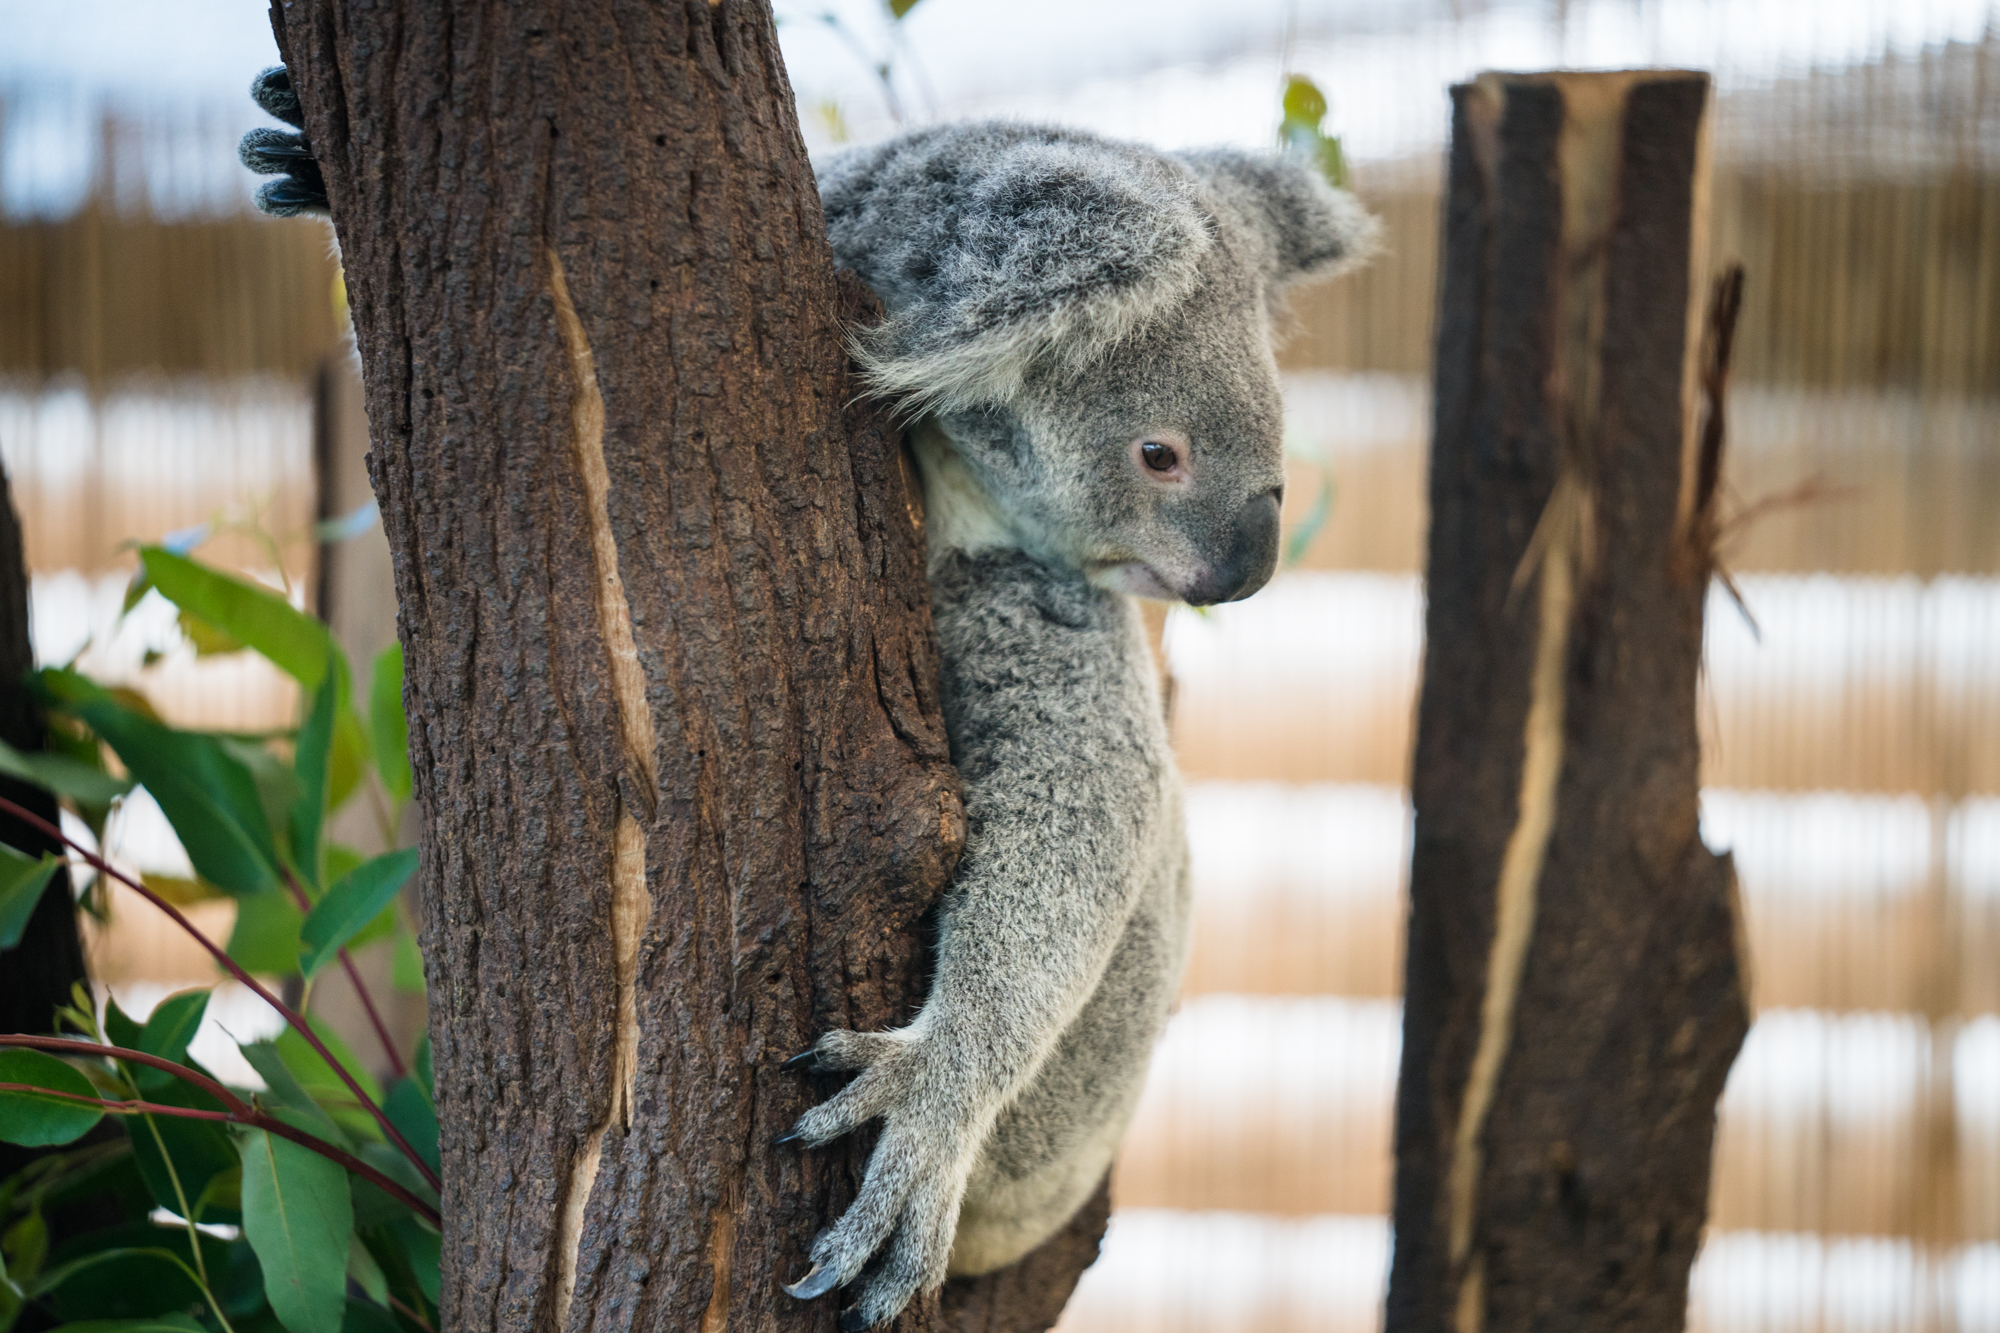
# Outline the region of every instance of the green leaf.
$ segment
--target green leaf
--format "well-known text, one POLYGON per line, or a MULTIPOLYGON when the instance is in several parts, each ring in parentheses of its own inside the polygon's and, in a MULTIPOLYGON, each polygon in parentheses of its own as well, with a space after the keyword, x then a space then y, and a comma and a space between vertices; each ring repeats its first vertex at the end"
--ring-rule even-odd
POLYGON ((404 658, 402 646, 396 643, 379 654, 373 664, 369 704, 369 716, 376 766, 385 790, 393 802, 400 803, 411 797, 412 771, 409 756, 408 726, 403 697, 404 658))
POLYGON ((259 975, 283 977, 298 973, 301 947, 299 933, 305 917, 289 893, 273 889, 263 893, 237 899, 237 914, 227 948, 228 956, 247 971, 259 975))
POLYGON ((48 1226, 38 1209, 28 1213, 0 1234, 0 1253, 4 1253, 6 1261, 4 1268, 6 1275, 18 1285, 25 1286, 31 1283, 39 1273, 47 1256, 49 1244, 48 1226))
POLYGON ((155 1315, 150 1319, 82 1319, 53 1328, 51 1333, 209 1333, 194 1315, 155 1315))
POLYGON ((8 846, 0 845, 0 950, 12 949, 17 946, 44 893, 63 863, 49 853, 33 859, 8 846))
POLYGON ((69 1321, 138 1319, 153 1323, 162 1313, 181 1311, 203 1298, 201 1284, 184 1256, 190 1255, 184 1229, 170 1230, 144 1223, 83 1239, 87 1242, 158 1238, 144 1247, 120 1246, 95 1249, 60 1265, 42 1277, 31 1291, 35 1296, 48 1298, 61 1318, 69 1321))
MULTIPOLYGON (((238 1162, 235 1147, 223 1122, 149 1113, 129 1118, 126 1125, 138 1170, 156 1204, 183 1217, 194 1211, 197 1222, 232 1223, 237 1214, 224 1198, 210 1192, 216 1178, 233 1170, 238 1162)), ((147 1093, 148 1100, 164 1105, 206 1111, 224 1111, 222 1103, 205 1091, 177 1080, 171 1080, 147 1093)))
POLYGON ((339 673, 330 669, 318 690, 314 692, 296 743, 295 759, 298 793, 289 816, 294 860, 304 880, 317 889, 322 883, 321 833, 328 806, 329 763, 339 698, 339 673))
POLYGON ((392 964, 391 985, 398 991, 416 994, 425 994, 426 985, 421 952, 414 931, 402 927, 397 933, 392 964))
MULTIPOLYGON (((137 1049, 178 1063, 186 1063, 188 1045, 202 1022, 210 997, 209 988, 178 992, 160 1001, 145 1023, 137 1049)), ((175 1075, 143 1065, 133 1065, 131 1072, 134 1080, 141 1089, 157 1088, 175 1080, 175 1075)))
POLYGON ((417 849, 403 849, 375 857, 336 883, 306 916, 299 936, 305 948, 303 969, 309 978, 352 938, 390 905, 416 868, 418 859, 417 849))
POLYGON ((377 1306, 387 1306, 388 1286, 384 1273, 359 1237, 355 1235, 350 1241, 346 1270, 347 1275, 377 1306))
POLYGON ((915 8, 919 0, 887 0, 888 7, 894 19, 899 21, 915 8))
POLYGON ((327 799, 329 809, 338 809, 358 787, 370 764, 372 752, 366 730, 348 702, 345 684, 345 664, 340 668, 343 684, 340 708, 337 715, 330 756, 327 799))
POLYGON ((103 1034, 108 1044, 130 1049, 138 1049, 143 1039, 143 1025, 127 1016, 118 1005, 115 997, 107 997, 103 1025, 103 1034))
POLYGON ((238 579, 157 546, 140 547, 140 560, 154 587, 177 606, 263 655, 309 690, 318 688, 337 649, 324 623, 296 609, 281 594, 238 579))
POLYGON ((0 772, 34 784, 58 796, 67 797, 83 805, 102 806, 130 791, 134 784, 131 780, 114 778, 99 767, 64 754, 45 752, 24 753, 0 741, 0 772))
MULTIPOLYGON (((350 1089, 295 1029, 287 1028, 273 1043, 286 1068, 291 1072, 306 1093, 352 1136, 362 1140, 379 1138, 380 1130, 372 1115, 357 1103, 350 1089)), ((382 1093, 375 1079, 354 1057, 344 1042, 321 1019, 306 1015, 317 1037, 357 1082, 365 1094, 379 1105, 382 1093)))
POLYGON ((1286 121, 1318 128, 1328 110, 1328 102, 1324 94, 1310 78, 1294 74, 1287 81, 1282 98, 1283 117, 1286 121))
POLYGON ((81 718, 116 751, 128 770, 154 797, 185 848, 199 876, 232 893, 257 893, 278 883, 276 849, 258 786, 250 771, 213 736, 173 730, 141 715, 126 703, 71 670, 50 668, 39 675, 42 688, 53 704, 81 718))
POLYGON ((267 1084, 266 1104, 282 1108, 289 1113, 285 1118, 295 1126, 341 1147, 351 1146, 351 1140, 311 1095, 287 1066, 275 1045, 267 1041, 239 1047, 245 1059, 267 1084))
POLYGON ((177 625, 193 647, 198 658, 222 655, 243 651, 247 647, 242 641, 183 609, 177 617, 177 625))
POLYGON ((387 1309, 351 1298, 347 1301, 340 1333, 404 1333, 402 1326, 387 1309))
POLYGON ((439 1139, 439 1125, 429 1096, 408 1076, 392 1084, 382 1108, 388 1119, 434 1171, 440 1170, 439 1139))
POLYGON ((340 1166, 299 1145, 253 1129, 242 1136, 244 1233, 263 1268, 266 1294, 275 1315, 291 1333, 340 1333, 353 1217, 346 1173, 340 1166))
POLYGON ((407 1215, 390 1226, 390 1230, 401 1244, 402 1252, 409 1263, 420 1289, 428 1301, 434 1305, 440 1300, 441 1284, 441 1235, 412 1215, 407 1215))
MULTIPOLYGON (((31 1091, 0 1090, 0 1140, 28 1147, 52 1146, 71 1142, 95 1126, 105 1113, 99 1108, 31 1091)), ((0 1050, 0 1083, 20 1084, 94 1099, 99 1095, 84 1075, 66 1063, 42 1052, 18 1048, 0 1050)))

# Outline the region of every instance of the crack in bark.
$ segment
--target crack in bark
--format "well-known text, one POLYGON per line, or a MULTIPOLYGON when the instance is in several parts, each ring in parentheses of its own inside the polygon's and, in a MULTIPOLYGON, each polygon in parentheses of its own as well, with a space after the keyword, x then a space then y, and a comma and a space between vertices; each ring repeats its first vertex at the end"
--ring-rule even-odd
MULTIPOLYGON (((1600 408, 1608 243, 1618 210, 1618 160, 1623 147, 1624 105, 1637 71, 1620 77, 1550 78, 1565 102, 1558 143, 1562 212, 1552 372, 1548 386, 1558 433, 1556 483, 1513 579, 1516 594, 1539 572, 1539 618, 1515 825, 1506 843, 1496 890, 1495 923, 1481 1008, 1478 1040, 1453 1139, 1448 1178, 1450 1260, 1458 1290, 1453 1304, 1456 1333, 1479 1333, 1484 1313, 1484 1263, 1471 1250, 1484 1157, 1481 1138, 1513 1034, 1514 1014, 1535 921, 1539 885, 1554 824, 1565 742, 1565 694, 1571 627, 1580 583, 1590 577, 1596 544, 1593 479, 1600 408)), ((1504 99, 1497 76, 1483 76, 1474 124, 1482 169, 1491 174, 1499 109, 1504 99)))
MULTIPOLYGON (((556 315, 576 381, 571 417, 571 444, 585 495, 596 579, 598 620, 621 726, 622 747, 631 770, 626 783, 650 801, 657 791, 656 740, 608 512, 609 480, 603 445, 605 413, 590 346, 570 296, 560 258, 552 246, 547 252, 556 315)), ((612 1088, 605 1119, 592 1129, 579 1153, 564 1200, 557 1241, 559 1261, 558 1322, 566 1325, 574 1292, 584 1214, 601 1162, 603 1140, 614 1122, 629 1132, 637 1065, 638 1026, 636 1004, 638 949, 652 905, 646 882, 646 834, 623 799, 617 817, 612 873, 612 927, 616 988, 612 1088)))

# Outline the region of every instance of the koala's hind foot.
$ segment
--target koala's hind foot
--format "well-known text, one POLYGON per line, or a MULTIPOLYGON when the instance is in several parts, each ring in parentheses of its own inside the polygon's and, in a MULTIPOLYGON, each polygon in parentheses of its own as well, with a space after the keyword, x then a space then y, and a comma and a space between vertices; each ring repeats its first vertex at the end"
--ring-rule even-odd
POLYGON ((831 1032, 787 1067, 807 1066, 814 1072, 858 1072, 858 1076, 833 1097, 804 1114, 786 1140, 816 1148, 878 1117, 885 1121, 858 1196, 838 1222, 816 1240, 809 1254, 814 1267, 785 1290, 801 1300, 816 1297, 868 1275, 854 1304, 842 1314, 841 1328, 849 1333, 888 1322, 920 1291, 938 1288, 945 1278, 961 1204, 986 1126, 961 1092, 971 1081, 913 1028, 891 1033, 831 1032))
POLYGON ((325 215, 328 211, 327 191, 321 170, 303 131, 303 113, 286 67, 281 64, 262 71, 251 84, 251 96, 264 111, 298 130, 296 134, 266 127, 247 131, 239 146, 239 159, 253 172, 281 177, 260 187, 254 199, 258 209, 271 216, 288 217, 304 214, 325 215))

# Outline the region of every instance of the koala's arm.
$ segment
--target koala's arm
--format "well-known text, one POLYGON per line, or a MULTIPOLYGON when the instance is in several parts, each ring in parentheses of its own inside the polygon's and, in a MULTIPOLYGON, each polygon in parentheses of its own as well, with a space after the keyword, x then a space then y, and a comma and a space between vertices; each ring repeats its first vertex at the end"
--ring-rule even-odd
POLYGON ((1129 603, 1012 552, 972 557, 954 556, 933 577, 948 723, 966 794, 969 828, 966 854, 942 909, 932 992, 913 1024, 896 1032, 827 1034, 809 1055, 816 1068, 861 1071, 845 1089, 801 1118, 795 1134, 816 1145, 880 1116, 885 1122, 861 1192, 847 1214, 812 1247, 813 1269, 792 1291, 810 1297, 852 1280, 879 1249, 883 1260, 843 1325, 862 1329, 893 1316, 914 1293, 944 1278, 966 1180, 997 1115, 1033 1076, 1099 984, 1153 861, 1173 778, 1152 668, 1129 603))

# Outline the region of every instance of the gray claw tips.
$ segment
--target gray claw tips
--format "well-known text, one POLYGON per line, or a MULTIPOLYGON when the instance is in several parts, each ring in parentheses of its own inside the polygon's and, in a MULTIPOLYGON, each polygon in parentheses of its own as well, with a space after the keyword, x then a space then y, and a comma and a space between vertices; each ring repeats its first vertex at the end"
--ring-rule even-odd
POLYGON ((816 1071, 817 1057, 817 1051, 815 1047, 809 1049, 784 1061, 780 1068, 787 1071, 803 1069, 809 1071, 816 1071))
POLYGON ((832 1290, 839 1284, 837 1272, 815 1264, 808 1272, 794 1283, 781 1287, 787 1294, 801 1300, 813 1299, 832 1290))
POLYGON ((801 1132, 793 1131, 777 1138, 773 1142, 774 1146, 783 1146, 804 1141, 804 1136, 801 1132))

